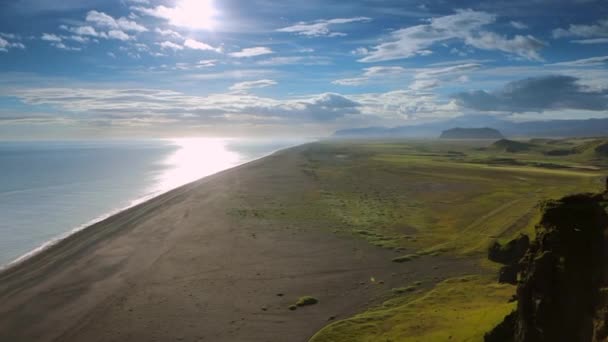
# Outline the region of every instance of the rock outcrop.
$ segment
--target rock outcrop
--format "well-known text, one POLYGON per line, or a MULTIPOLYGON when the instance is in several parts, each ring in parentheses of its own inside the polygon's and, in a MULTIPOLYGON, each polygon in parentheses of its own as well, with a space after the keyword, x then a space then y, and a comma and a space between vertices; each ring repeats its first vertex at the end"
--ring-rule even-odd
MULTIPOLYGON (((532 242, 519 263, 519 279, 516 296, 518 301, 516 310, 505 318, 503 322, 485 336, 485 341, 605 341, 608 336, 608 330, 606 324, 608 317, 608 297, 602 289, 608 284, 606 268, 608 264, 605 236, 608 232, 608 217, 605 206, 608 197, 604 194, 581 194, 565 197, 556 201, 548 201, 543 206, 543 215, 536 229, 536 237, 532 242)), ((511 254, 490 252, 495 259, 506 260, 511 254)), ((513 246, 518 245, 523 242, 512 242, 513 246)))

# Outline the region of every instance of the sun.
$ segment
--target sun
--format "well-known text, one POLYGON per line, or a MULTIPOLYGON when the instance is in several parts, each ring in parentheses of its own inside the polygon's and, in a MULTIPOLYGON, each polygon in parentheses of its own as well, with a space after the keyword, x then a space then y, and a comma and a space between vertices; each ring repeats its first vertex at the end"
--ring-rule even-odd
POLYGON ((185 27, 195 30, 213 30, 216 26, 219 13, 216 8, 213 0, 178 0, 173 8, 164 8, 167 12, 165 16, 169 19, 169 23, 175 26, 185 27))

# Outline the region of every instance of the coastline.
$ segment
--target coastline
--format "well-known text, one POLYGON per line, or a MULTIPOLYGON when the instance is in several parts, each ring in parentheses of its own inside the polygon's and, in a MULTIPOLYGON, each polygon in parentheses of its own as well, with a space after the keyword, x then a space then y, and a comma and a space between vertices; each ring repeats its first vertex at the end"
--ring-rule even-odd
POLYGON ((73 234, 47 249, 0 273, 0 341, 138 341, 165 340, 262 341, 306 341, 330 321, 348 317, 384 300, 393 288, 414 280, 423 274, 431 279, 448 277, 478 267, 453 258, 436 257, 413 260, 406 266, 392 262, 396 252, 373 246, 363 239, 353 236, 338 235, 325 228, 331 222, 316 219, 309 221, 290 220, 287 226, 284 221, 255 215, 238 215, 257 207, 286 202, 306 194, 316 194, 320 189, 316 180, 304 171, 308 153, 316 153, 305 144, 283 150, 182 186, 119 213, 73 234), (315 296, 320 304, 292 311, 288 308, 302 296, 315 296), (369 279, 383 280, 379 284, 369 279))
POLYGON ((267 157, 278 152, 307 144, 303 143, 288 146, 271 151, 259 157, 248 160, 223 170, 213 173, 166 191, 155 191, 147 195, 131 200, 129 205, 103 213, 83 224, 78 225, 64 233, 42 243, 37 247, 19 256, 5 264, 0 264, 0 274, 13 267, 17 266, 40 253, 41 253, 73 235, 83 230, 91 228, 97 224, 102 222, 112 217, 139 205, 152 200, 169 192, 199 181, 203 179, 231 169, 237 168, 247 164, 267 157))

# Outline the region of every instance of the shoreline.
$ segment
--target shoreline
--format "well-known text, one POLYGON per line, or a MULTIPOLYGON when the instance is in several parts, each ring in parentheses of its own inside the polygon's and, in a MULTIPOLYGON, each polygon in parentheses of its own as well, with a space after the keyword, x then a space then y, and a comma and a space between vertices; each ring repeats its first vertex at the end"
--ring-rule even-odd
POLYGON ((407 265, 392 262, 396 251, 374 246, 360 237, 333 233, 330 228, 333 222, 313 213, 310 220, 291 217, 257 215, 258 210, 281 203, 292 205, 310 194, 318 194, 321 190, 318 180, 306 172, 310 154, 317 150, 306 144, 288 148, 182 186, 119 213, 73 234, 41 252, 0 273, 0 341, 76 342, 179 340, 191 341, 210 340, 221 342, 244 341, 306 341, 330 321, 349 317, 392 296, 390 290, 423 278, 438 279, 475 271, 479 266, 466 260, 438 256, 412 259, 407 265), (290 307, 303 295, 320 299, 317 305, 290 311, 290 307))
POLYGON ((243 162, 228 168, 202 177, 172 189, 164 191, 158 191, 130 201, 129 205, 121 208, 115 209, 100 215, 60 235, 40 244, 39 246, 19 256, 5 264, 0 265, 0 275, 14 267, 17 267, 31 258, 53 247, 59 243, 82 231, 92 228, 98 224, 133 208, 164 195, 170 192, 200 181, 204 179, 232 169, 238 168, 252 162, 260 160, 282 151, 308 144, 309 142, 298 144, 274 150, 257 158, 243 162))

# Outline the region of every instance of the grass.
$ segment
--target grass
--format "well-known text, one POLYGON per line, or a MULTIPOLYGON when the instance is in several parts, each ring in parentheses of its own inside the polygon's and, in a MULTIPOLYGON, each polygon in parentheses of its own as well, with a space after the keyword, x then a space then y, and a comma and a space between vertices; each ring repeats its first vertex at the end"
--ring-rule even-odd
POLYGON ((481 341, 484 334, 514 308, 514 303, 507 303, 514 290, 513 286, 496 284, 492 279, 474 276, 446 280, 421 296, 407 290, 401 293, 408 293, 401 297, 387 301, 382 305, 348 319, 330 324, 312 337, 310 342, 336 342, 347 341, 351 342, 392 341, 406 342, 411 341, 481 341))
POLYGON ((302 296, 304 297, 300 297, 295 304, 298 307, 306 306, 311 305, 317 304, 319 301, 318 299, 311 296, 302 296))
MULTIPOLYGON (((501 151, 480 150, 478 146, 464 143, 458 146, 440 142, 415 142, 381 141, 361 143, 321 143, 308 153, 309 167, 313 169, 320 187, 319 196, 325 216, 333 220, 337 231, 358 236, 375 245, 387 248, 402 248, 423 253, 447 253, 463 255, 483 254, 488 245, 496 239, 508 239, 523 231, 531 234, 539 201, 549 198, 556 198, 572 192, 595 191, 601 186, 600 177, 603 166, 590 164, 579 155, 570 157, 550 157, 543 154, 543 145, 524 153, 502 153, 506 157, 520 161, 522 165, 495 165, 491 161, 502 156, 501 151), (540 167, 536 165, 560 165, 564 168, 540 167), (342 156, 338 161, 331 158, 336 153, 342 156)), ((553 142, 547 149, 557 147, 553 142)))
POLYGON ((416 256, 441 255, 464 257, 477 262, 481 267, 477 276, 447 280, 426 291, 418 284, 392 289, 395 298, 349 319, 331 324, 315 335, 311 341, 478 341, 514 307, 508 301, 514 291, 513 286, 496 284, 495 277, 499 267, 486 259, 487 247, 496 240, 503 243, 522 233, 533 235, 533 228, 539 218, 539 202, 577 192, 596 192, 604 187, 603 178, 608 170, 608 158, 593 151, 602 144, 592 139, 535 140, 529 148, 508 152, 492 147, 490 142, 392 141, 322 142, 307 145, 302 151, 301 171, 307 181, 306 187, 284 180, 285 191, 274 192, 262 198, 242 198, 243 206, 228 211, 235 218, 256 218, 262 226, 267 221, 279 222, 287 229, 294 227, 323 230, 336 234, 362 239, 373 245, 398 251, 392 262, 411 262, 416 256), (554 151, 574 151, 567 154, 554 151))

